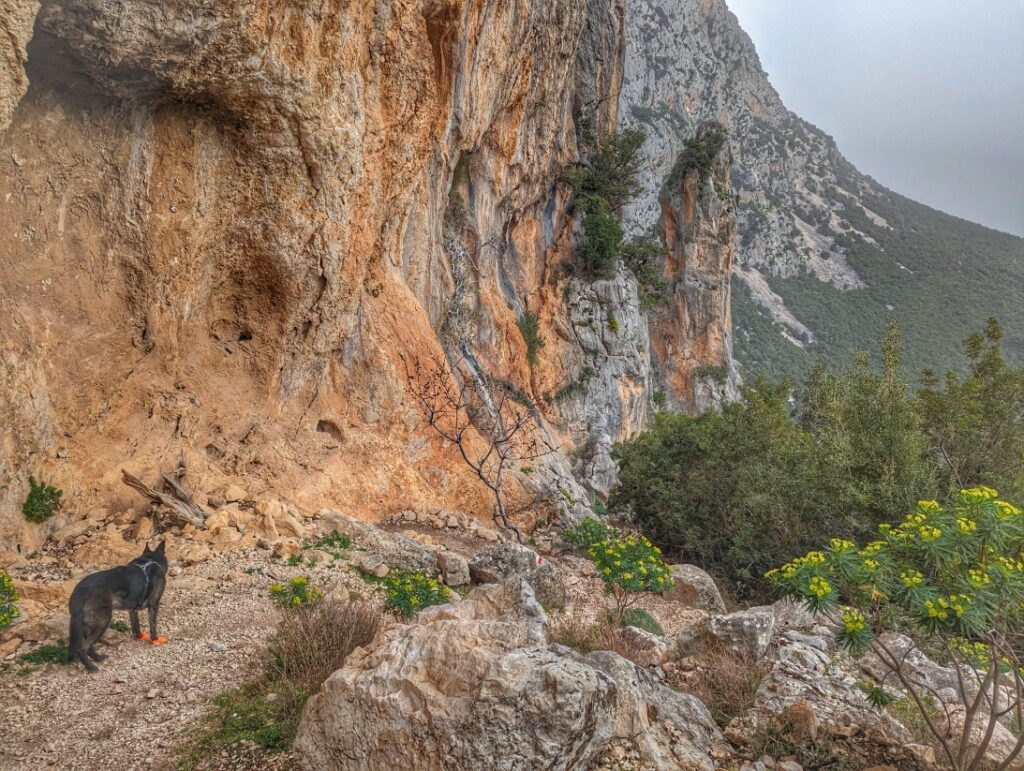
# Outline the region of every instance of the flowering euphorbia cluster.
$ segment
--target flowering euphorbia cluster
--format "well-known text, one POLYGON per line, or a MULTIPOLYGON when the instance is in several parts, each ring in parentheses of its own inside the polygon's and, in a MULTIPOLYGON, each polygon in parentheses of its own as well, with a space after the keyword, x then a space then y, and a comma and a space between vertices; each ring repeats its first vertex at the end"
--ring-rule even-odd
MULTIPOLYGON (((824 614, 837 625, 839 642, 856 654, 870 649, 890 668, 890 674, 909 692, 956 769, 975 768, 988 748, 990 738, 973 748, 950 741, 929 714, 927 688, 903 671, 903 660, 887 648, 876 634, 900 617, 910 620, 918 629, 918 639, 930 639, 961 665, 960 689, 966 715, 964 735, 969 735, 973 723, 980 720, 984 738, 991 720, 1011 720, 1024 738, 1024 682, 1017 644, 1024 632, 1024 518, 1019 507, 999 499, 996 491, 984 486, 962 490, 947 507, 935 501, 922 501, 898 526, 882 525, 876 540, 861 548, 847 540, 833 539, 828 548, 808 554, 766 574, 779 594, 804 602, 810 609, 824 614)), ((1024 745, 1022 737, 1006 762, 1020 755, 1024 745)))

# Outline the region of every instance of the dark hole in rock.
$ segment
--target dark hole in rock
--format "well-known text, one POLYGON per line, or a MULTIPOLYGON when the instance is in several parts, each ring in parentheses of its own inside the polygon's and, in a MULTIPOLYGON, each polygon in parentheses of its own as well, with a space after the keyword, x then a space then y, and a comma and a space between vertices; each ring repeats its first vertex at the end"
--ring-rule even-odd
POLYGON ((335 423, 329 420, 321 420, 317 422, 316 431, 318 432, 325 433, 341 443, 344 438, 341 428, 335 423))

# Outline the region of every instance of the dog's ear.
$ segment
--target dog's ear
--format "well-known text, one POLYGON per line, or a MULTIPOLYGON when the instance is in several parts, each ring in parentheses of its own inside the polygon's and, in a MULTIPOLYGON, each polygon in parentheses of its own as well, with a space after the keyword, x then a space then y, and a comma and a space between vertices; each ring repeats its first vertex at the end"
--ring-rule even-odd
POLYGON ((161 540, 161 541, 157 547, 153 552, 155 554, 163 554, 165 550, 165 540, 161 540))

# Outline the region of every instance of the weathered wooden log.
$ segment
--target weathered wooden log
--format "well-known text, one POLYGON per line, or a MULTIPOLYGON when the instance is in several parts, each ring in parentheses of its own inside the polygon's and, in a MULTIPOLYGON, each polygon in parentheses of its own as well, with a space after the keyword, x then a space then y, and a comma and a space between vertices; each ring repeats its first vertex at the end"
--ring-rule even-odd
POLYGON ((162 475, 163 484, 174 494, 169 495, 149 487, 126 471, 122 470, 122 478, 124 483, 152 501, 160 504, 167 508, 172 516, 201 529, 205 529, 205 520, 208 514, 192 500, 190 496, 175 478, 166 474, 162 475))

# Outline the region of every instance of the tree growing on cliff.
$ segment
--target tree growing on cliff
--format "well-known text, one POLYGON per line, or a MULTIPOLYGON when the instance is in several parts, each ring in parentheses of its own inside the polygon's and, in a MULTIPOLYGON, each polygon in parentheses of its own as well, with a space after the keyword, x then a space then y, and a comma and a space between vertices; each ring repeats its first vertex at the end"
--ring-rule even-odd
POLYGON ((583 275, 592 280, 611 279, 617 273, 621 257, 627 252, 634 256, 649 246, 646 242, 633 246, 624 240, 623 230, 617 219, 617 212, 640 193, 639 175, 641 166, 641 151, 646 137, 643 131, 635 128, 628 128, 599 135, 588 127, 580 136, 585 158, 581 163, 563 175, 563 180, 571 184, 576 193, 576 217, 582 221, 584 235, 576 251, 577 265, 583 275))
POLYGON ((407 367, 407 384, 431 430, 458 450, 464 462, 493 494, 495 506, 493 517, 498 527, 513 532, 519 541, 524 540, 521 531, 513 524, 507 496, 507 483, 514 469, 551 453, 552 449, 542 445, 531 428, 533 417, 527 406, 528 400, 513 384, 506 381, 486 378, 469 362, 462 357, 453 365, 436 357, 425 366, 419 361, 411 369, 407 367))

